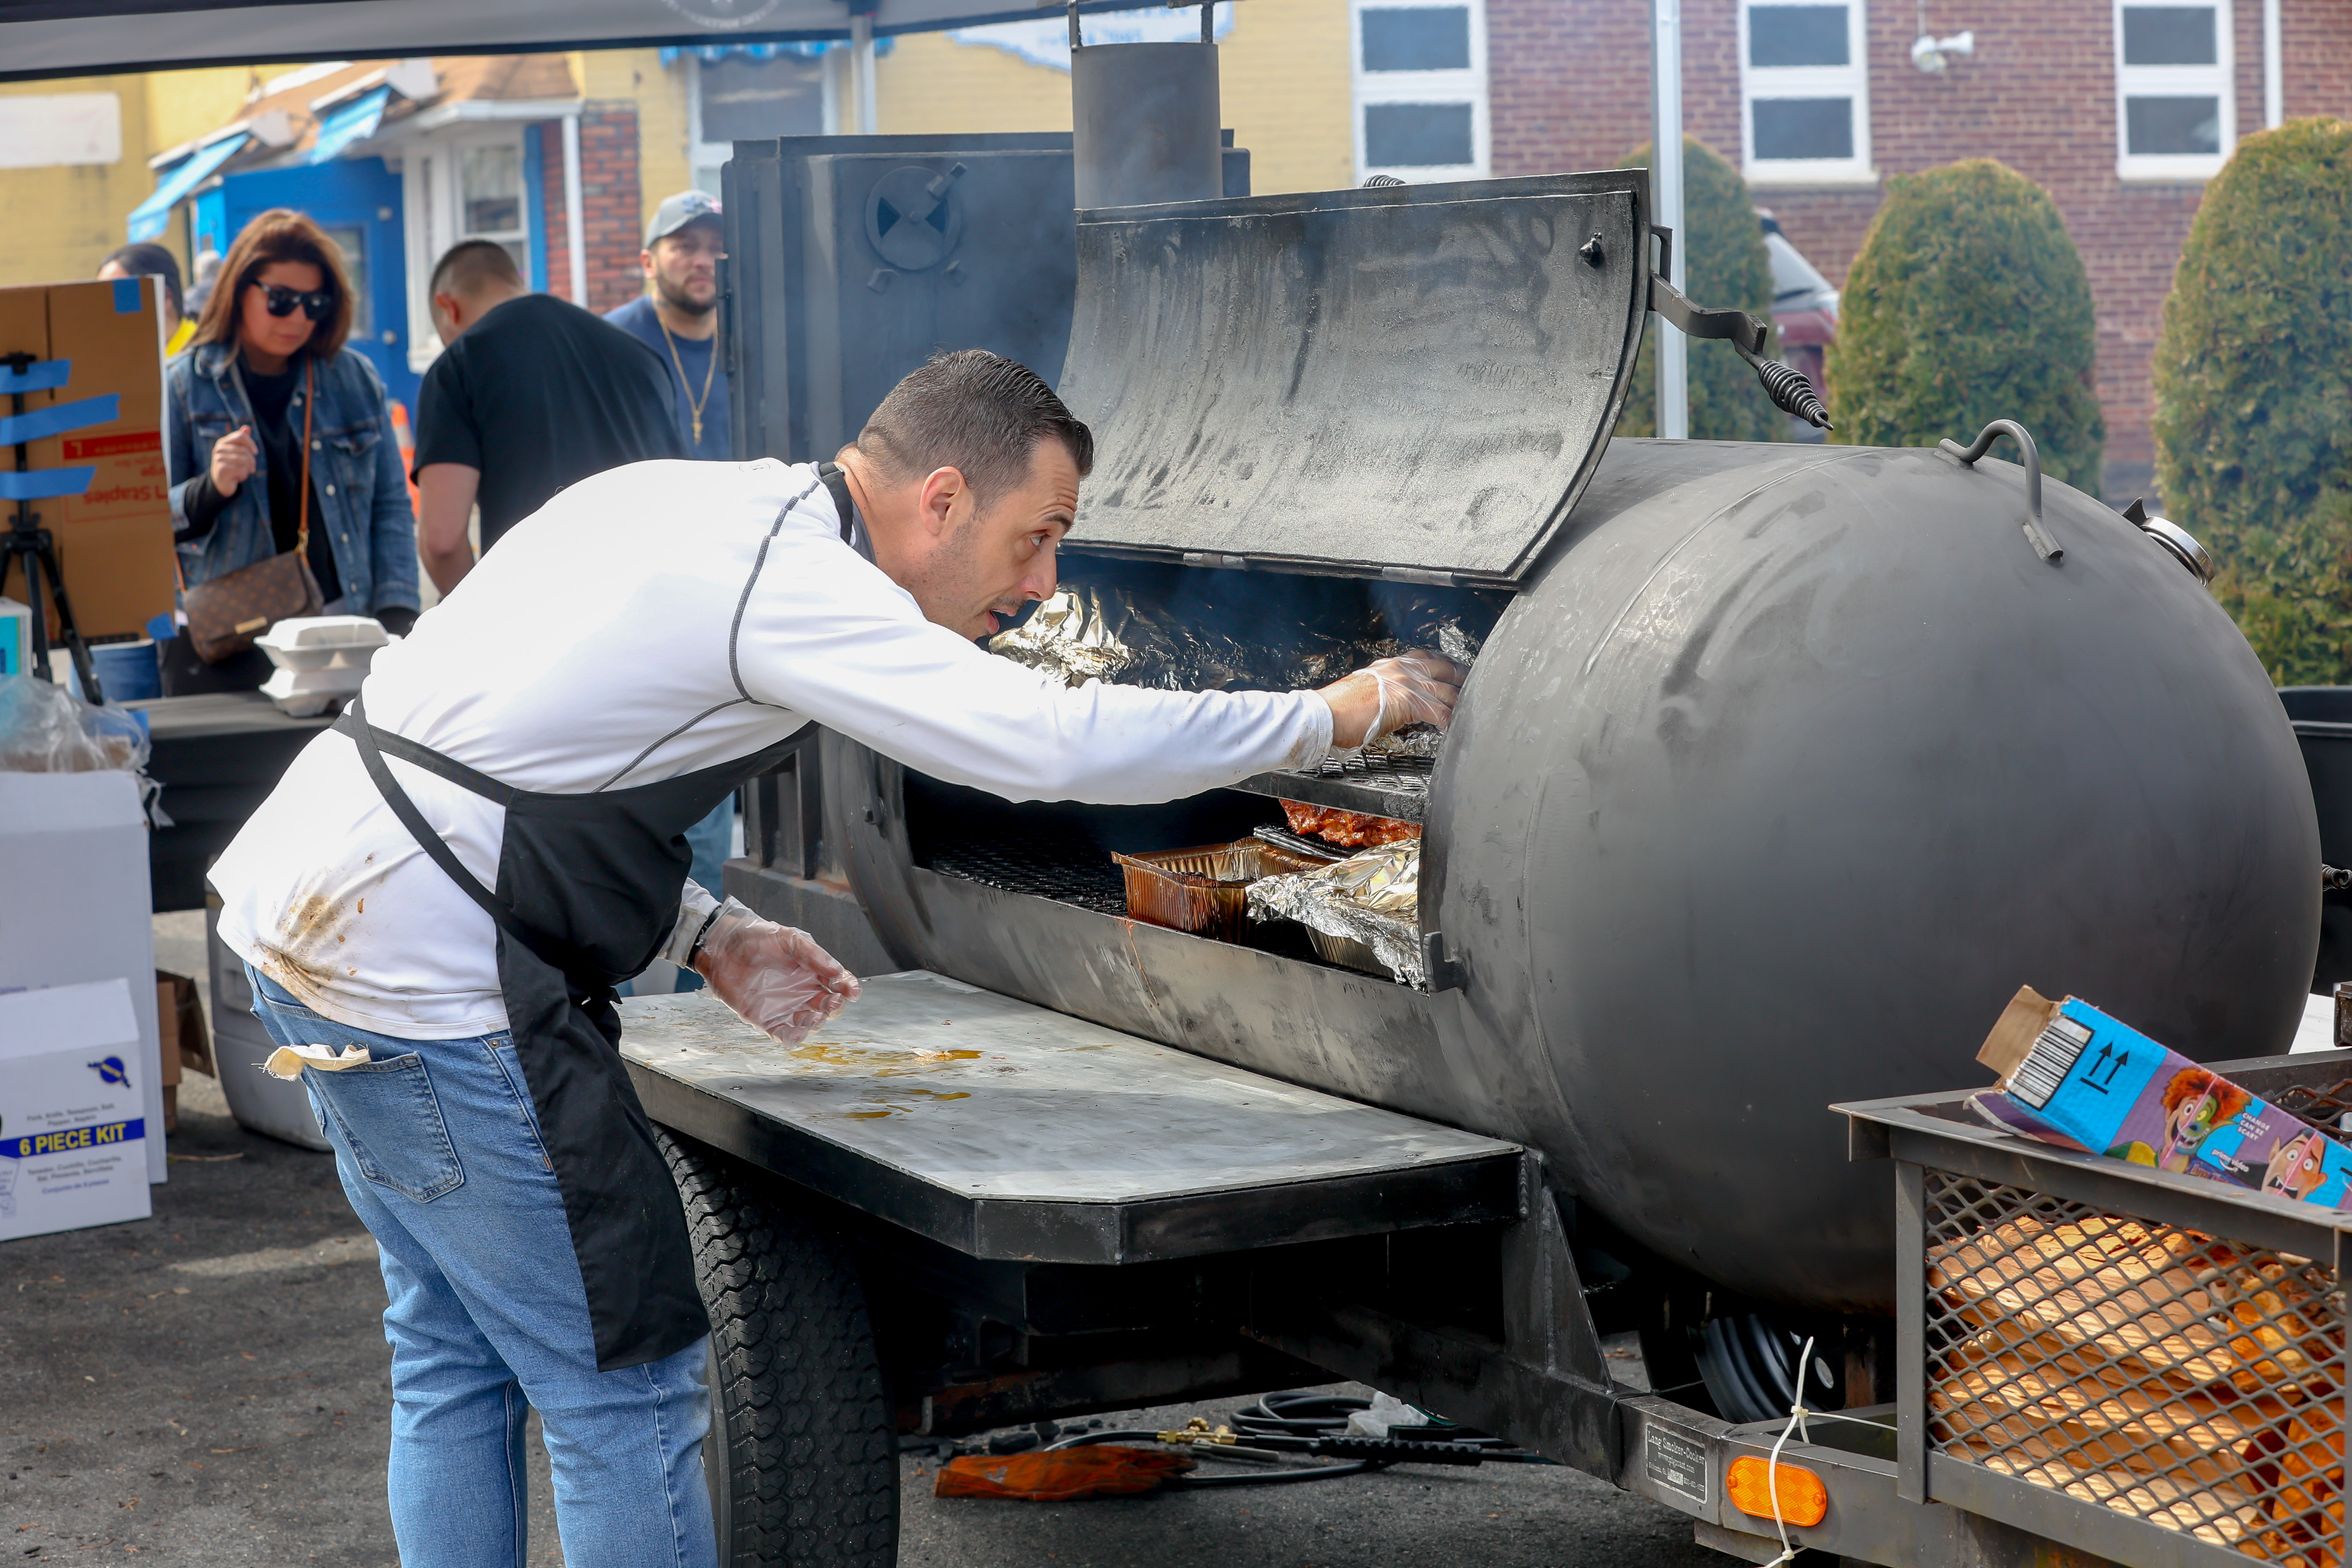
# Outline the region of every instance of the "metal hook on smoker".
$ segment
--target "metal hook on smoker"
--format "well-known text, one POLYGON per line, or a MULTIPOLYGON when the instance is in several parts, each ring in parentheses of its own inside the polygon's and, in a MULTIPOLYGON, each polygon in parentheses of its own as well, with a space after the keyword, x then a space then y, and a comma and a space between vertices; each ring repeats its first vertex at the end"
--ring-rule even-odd
POLYGON ((1742 310, 1700 307, 1669 282, 1664 269, 1671 256, 1671 231, 1653 229, 1660 240, 1663 260, 1651 278, 1651 309, 1691 338, 1726 341, 1756 371, 1769 399, 1781 410, 1823 431, 1833 428, 1826 409, 1803 375, 1787 364, 1761 357, 1769 339, 1769 326, 1742 310))
POLYGON ((2035 443, 2022 426, 2011 419, 1997 419, 1986 425, 1971 444, 1965 447, 1948 437, 1940 441, 1938 448, 1966 466, 1972 466, 1987 453, 1997 436, 2009 435, 2020 447, 2025 470, 2028 515, 2021 527, 2039 556, 2054 566, 2063 563, 2063 551, 2048 533, 2042 522, 2042 474, 2035 443))

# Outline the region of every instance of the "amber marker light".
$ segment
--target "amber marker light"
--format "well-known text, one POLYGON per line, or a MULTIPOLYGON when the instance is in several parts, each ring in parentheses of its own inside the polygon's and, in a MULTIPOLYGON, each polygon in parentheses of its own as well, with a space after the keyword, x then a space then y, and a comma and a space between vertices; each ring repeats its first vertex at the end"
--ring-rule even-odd
POLYGON ((1731 1501, 1744 1513, 1769 1521, 1776 1517, 1773 1494, 1776 1484, 1780 1507, 1776 1516, 1789 1526, 1808 1527, 1820 1524, 1826 1516, 1829 1500, 1825 1484, 1816 1473, 1786 1461, 1769 1467, 1766 1459, 1750 1456, 1734 1459, 1727 1469, 1727 1487, 1731 1501))

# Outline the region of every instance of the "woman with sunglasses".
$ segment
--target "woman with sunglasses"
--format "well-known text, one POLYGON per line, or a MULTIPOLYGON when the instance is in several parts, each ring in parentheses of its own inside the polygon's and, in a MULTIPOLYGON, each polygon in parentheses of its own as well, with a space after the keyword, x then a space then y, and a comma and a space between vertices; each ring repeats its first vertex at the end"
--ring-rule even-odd
MULTIPOLYGON (((418 573, 414 516, 382 382, 372 364, 345 343, 353 316, 350 288, 339 248, 310 218, 279 208, 258 215, 233 242, 186 352, 171 362, 166 378, 172 514, 183 582, 191 587, 301 546, 329 614, 372 615, 394 633, 405 634, 418 612, 418 573)), ((210 668, 197 662, 183 639, 162 658, 165 694, 257 688, 270 672, 267 658, 251 647, 210 668)))

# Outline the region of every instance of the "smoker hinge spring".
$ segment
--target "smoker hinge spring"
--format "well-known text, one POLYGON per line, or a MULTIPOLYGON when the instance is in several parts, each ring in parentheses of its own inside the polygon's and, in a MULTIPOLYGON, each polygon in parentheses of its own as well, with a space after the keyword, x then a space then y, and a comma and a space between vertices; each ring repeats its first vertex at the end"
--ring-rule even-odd
POLYGON ((1385 580, 1447 587, 1455 586, 1455 577, 1451 572, 1392 565, 1381 567, 1381 577, 1385 580))
POLYGON ((1249 562, 1247 556, 1205 552, 1184 552, 1182 558, 1183 563, 1189 566, 1244 570, 1248 569, 1249 562))

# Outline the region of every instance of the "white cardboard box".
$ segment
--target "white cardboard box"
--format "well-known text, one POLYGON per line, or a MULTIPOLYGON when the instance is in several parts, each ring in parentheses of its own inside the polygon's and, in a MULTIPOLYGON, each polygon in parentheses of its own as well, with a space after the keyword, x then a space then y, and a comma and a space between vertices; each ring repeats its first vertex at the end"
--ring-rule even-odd
POLYGON ((120 979, 0 994, 0 1241, 147 1217, 152 1212, 145 1157, 150 1142, 161 1145, 161 1124, 146 1116, 146 1085, 155 1075, 140 1068, 141 1036, 129 982, 120 979))
POLYGON ((0 773, 0 991, 55 987, 119 978, 128 981, 140 1038, 128 1063, 131 1087, 142 1096, 142 1118, 154 1131, 145 1147, 150 1181, 163 1182, 166 1173, 158 1026, 155 1001, 149 832, 131 773, 115 771, 65 773, 0 773))

